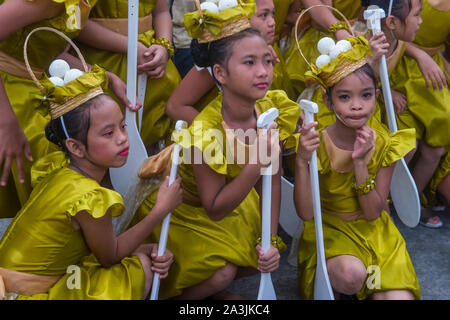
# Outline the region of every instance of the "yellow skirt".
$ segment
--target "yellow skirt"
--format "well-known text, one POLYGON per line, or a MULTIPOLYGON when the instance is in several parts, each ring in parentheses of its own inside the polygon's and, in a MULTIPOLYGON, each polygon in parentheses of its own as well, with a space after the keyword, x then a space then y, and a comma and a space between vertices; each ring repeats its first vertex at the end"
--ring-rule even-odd
MULTIPOLYGON (((392 89, 396 90, 404 94, 407 99, 407 107, 404 112, 397 117, 398 125, 399 129, 408 128, 416 128, 416 138, 422 140, 432 147, 444 147, 450 145, 450 90, 445 88, 441 91, 434 91, 430 84, 430 89, 427 88, 422 74, 415 60, 404 55, 390 75, 392 89)), ((436 63, 443 69, 442 58, 440 54, 436 54, 433 58, 436 63)))
POLYGON ((428 206, 432 206, 437 204, 437 200, 436 195, 438 186, 443 180, 446 177, 450 174, 450 152, 448 149, 441 159, 440 163, 433 176, 430 182, 424 191, 423 197, 425 197, 424 201, 424 205, 428 206))
MULTIPOLYGON (((229 263, 242 267, 250 267, 257 268, 258 255, 255 248, 257 239, 261 236, 261 219, 259 207, 259 196, 253 188, 249 194, 235 210, 220 221, 212 221, 202 207, 196 207, 183 203, 172 213, 168 236, 167 247, 174 255, 174 262, 170 268, 168 278, 161 280, 160 288, 160 299, 167 299, 181 294, 184 289, 200 283, 208 279, 219 269, 229 263)), ((155 192, 146 199, 134 217, 132 225, 143 219, 150 211, 155 203, 157 192, 155 192)), ((149 242, 158 242, 160 235, 160 226, 150 235, 149 242)))
MULTIPOLYGON (((45 127, 50 120, 50 115, 44 113, 49 111, 41 108, 41 100, 38 98, 39 90, 33 81, 8 74, 4 72, 0 71, 0 75, 7 95, 11 105, 21 127, 29 142, 33 159, 35 161, 52 152, 59 150, 58 147, 46 139, 45 134, 45 127)), ((22 205, 26 202, 31 192, 31 186, 30 173, 32 164, 23 156, 25 175, 25 183, 21 184, 19 181, 16 167, 14 166, 12 170, 12 174, 14 182, 9 185, 14 189, 7 192, 11 195, 16 194, 19 200, 22 205)), ((10 204, 1 203, 0 207, 7 208, 0 212, 0 217, 14 217, 17 212, 17 202, 13 196, 10 204)), ((3 202, 6 197, 2 196, 0 199, 3 202)))
POLYGON ((139 300, 143 297, 145 282, 145 275, 138 257, 134 256, 123 258, 120 263, 116 264, 109 268, 102 267, 93 254, 81 259, 81 261, 78 265, 80 271, 79 276, 79 287, 75 279, 76 273, 67 273, 51 288, 48 293, 36 294, 30 296, 22 295, 17 296, 17 300, 139 300))
MULTIPOLYGON (((363 219, 346 222, 334 215, 322 214, 325 253, 326 259, 341 255, 351 255, 360 259, 366 267, 377 265, 380 269, 380 289, 370 289, 365 285, 357 294, 358 299, 366 299, 371 293, 392 290, 410 290, 416 299, 420 299, 420 289, 417 277, 405 245, 405 241, 391 220, 387 212, 383 211, 378 219, 369 222, 363 219)), ((314 219, 304 222, 304 230, 299 242, 298 271, 299 290, 302 299, 313 299, 314 293, 314 282, 317 257, 316 250, 314 219)))

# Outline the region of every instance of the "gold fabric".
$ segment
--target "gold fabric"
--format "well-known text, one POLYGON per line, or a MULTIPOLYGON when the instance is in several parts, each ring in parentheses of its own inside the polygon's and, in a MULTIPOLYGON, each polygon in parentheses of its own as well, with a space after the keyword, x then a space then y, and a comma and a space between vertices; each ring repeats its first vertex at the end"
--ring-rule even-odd
POLYGON ((183 23, 190 37, 198 39, 200 43, 208 42, 220 39, 226 37, 250 27, 249 20, 256 11, 256 5, 254 0, 242 0, 238 6, 233 7, 223 10, 216 14, 207 10, 196 11, 186 13, 183 19, 183 23))
MULTIPOLYGON (((165 114, 165 106, 170 96, 182 79, 171 59, 167 62, 165 73, 161 79, 147 79, 146 95, 144 101, 141 101, 143 106, 142 125, 140 132, 142 140, 146 146, 151 145, 168 136, 171 129, 174 125, 173 121, 165 114)), ((96 64, 113 73, 120 77, 125 83, 127 79, 127 58, 126 54, 110 52, 79 43, 77 43, 87 62, 92 64, 96 64)), ((119 19, 127 19, 128 15, 128 1, 124 0, 105 0, 98 3, 93 9, 89 18, 96 19, 114 20, 119 19)), ((139 17, 143 18, 151 16, 157 0, 146 0, 139 2, 139 17)), ((148 47, 152 44, 152 40, 155 36, 155 31, 150 29, 138 34, 138 41, 148 47)), ((112 97, 116 98, 113 93, 108 91, 112 97)))
MULTIPOLYGON (((334 214, 322 213, 324 242, 326 259, 341 255, 353 255, 362 261, 366 267, 375 266, 380 267, 381 277, 380 289, 370 288, 365 284, 357 294, 358 299, 364 299, 374 292, 390 290, 410 290, 416 299, 420 299, 420 287, 403 238, 391 220, 387 212, 383 211, 377 219, 370 221, 361 218, 353 220, 349 219, 347 215, 352 215, 361 209, 356 194, 352 187, 354 180, 354 172, 339 173, 332 168, 325 144, 321 138, 321 144, 317 151, 321 200, 322 209, 336 213, 334 214)), ((368 165, 369 174, 376 174, 381 167, 390 166, 415 147, 414 130, 408 129, 389 134, 382 130, 375 129, 377 134, 374 154, 368 165)), ((299 242, 298 275, 300 295, 304 299, 313 299, 313 294, 316 263, 316 251, 314 219, 304 222, 304 230, 299 242)))
MULTIPOLYGON (((0 70, 0 77, 13 110, 22 129, 30 144, 31 154, 35 161, 49 153, 59 149, 46 139, 44 129, 50 119, 47 108, 42 108, 42 96, 34 82, 27 77, 23 77, 11 74, 4 70, 0 70)), ((59 4, 64 1, 66 10, 58 16, 31 24, 19 30, 0 43, 0 51, 22 63, 24 62, 23 49, 26 36, 37 27, 51 27, 65 33, 70 39, 75 37, 80 33, 80 28, 74 28, 73 19, 88 14, 88 6, 83 6, 88 2, 71 0, 63 1, 58 0, 59 4), (68 19, 73 21, 68 23, 68 19)), ((36 69, 47 70, 51 62, 64 51, 67 45, 67 41, 56 34, 48 31, 38 31, 30 38, 28 44, 28 57, 31 66, 36 69)), ((20 183, 15 165, 11 171, 14 179, 14 184, 12 193, 16 193, 21 205, 25 203, 31 193, 30 178, 31 163, 24 157, 25 184, 20 183)), ((3 196, 1 196, 0 217, 14 217, 17 211, 13 200, 11 205, 3 202, 3 196)), ((94 6, 97 0, 90 0, 89 5, 94 6)), ((6 1, 0 0, 0 5, 6 1)))
MULTIPOLYGON (((181 294, 182 290, 199 283, 209 278, 220 268, 228 262, 238 266, 256 268, 258 259, 255 247, 255 242, 261 235, 261 220, 258 195, 254 187, 240 205, 220 221, 214 221, 210 219, 203 207, 191 206, 185 201, 172 212, 170 230, 168 236, 167 248, 174 254, 175 260, 170 270, 168 278, 161 280, 160 299, 166 299, 181 294)), ((223 175, 228 183, 238 175, 242 169, 239 165, 227 162, 226 156, 229 147, 226 142, 224 129, 222 125, 223 119, 221 112, 222 97, 220 93, 195 119, 189 130, 192 141, 179 141, 182 146, 187 148, 194 146, 205 154, 214 150, 217 156, 208 163, 209 167, 217 173, 223 175), (221 132, 221 138, 212 132, 221 132)), ((297 104, 287 98, 283 91, 269 91, 264 98, 256 101, 256 109, 261 113, 272 107, 278 107, 280 115, 276 121, 278 125, 280 141, 287 140, 294 132, 300 111, 297 104)), ((180 163, 178 173, 182 178, 182 186, 194 199, 199 197, 192 164, 180 163)), ((136 223, 144 218, 154 205, 157 191, 145 200, 137 212, 132 223, 136 223)), ((159 239, 160 226, 152 234, 148 240, 154 241, 159 239)))
MULTIPOLYGON (((128 34, 128 18, 117 18, 113 19, 105 18, 92 18, 91 20, 99 24, 108 29, 120 34, 127 36, 128 34)), ((138 33, 143 33, 153 28, 152 21, 153 23, 152 14, 144 17, 140 17, 138 20, 138 33)))
MULTIPOLYGON (((125 257, 121 262, 109 268, 102 267, 90 250, 85 241, 81 230, 74 228, 71 218, 80 212, 86 212, 96 219, 108 213, 113 217, 122 214, 124 208, 121 196, 115 191, 101 187, 97 182, 67 168, 68 161, 62 152, 55 152, 37 161, 33 168, 33 182, 34 188, 30 198, 11 223, 0 242, 0 268, 36 275, 56 277, 60 279, 46 292, 41 292, 30 295, 19 295, 18 299, 141 299, 145 281, 145 276, 137 256, 125 257), (67 284, 71 277, 70 266, 78 267, 80 274, 80 289, 70 289, 67 284)), ((34 288, 29 286, 24 281, 20 289, 28 292, 34 288)), ((5 273, 1 273, 5 280, 5 273)))

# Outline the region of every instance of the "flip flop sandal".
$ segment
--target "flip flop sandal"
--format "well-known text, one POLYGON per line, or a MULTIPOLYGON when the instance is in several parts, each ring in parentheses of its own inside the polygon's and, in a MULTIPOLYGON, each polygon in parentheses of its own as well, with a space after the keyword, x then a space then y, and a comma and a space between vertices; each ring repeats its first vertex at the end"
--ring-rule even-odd
POLYGON ((442 221, 438 221, 440 222, 436 224, 429 223, 431 222, 427 222, 419 221, 420 225, 433 229, 437 229, 442 227, 443 226, 443 222, 442 221))

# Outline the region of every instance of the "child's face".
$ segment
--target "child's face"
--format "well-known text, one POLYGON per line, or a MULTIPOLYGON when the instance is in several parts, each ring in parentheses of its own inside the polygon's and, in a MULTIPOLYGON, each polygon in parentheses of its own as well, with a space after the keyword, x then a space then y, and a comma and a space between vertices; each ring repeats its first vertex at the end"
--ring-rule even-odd
POLYGON ((414 40, 417 33, 422 22, 420 15, 422 8, 422 0, 411 0, 411 9, 408 15, 403 23, 397 24, 400 26, 394 30, 394 34, 397 39, 410 42, 414 40))
POLYGON ((125 127, 125 121, 124 116, 116 102, 112 99, 108 97, 102 97, 90 110, 90 127, 88 133, 88 143, 87 158, 94 164, 103 168, 120 167, 125 164, 128 156, 128 152, 129 144, 127 131, 125 127))
POLYGON ((256 100, 264 97, 272 82, 273 74, 272 54, 265 40, 259 36, 254 35, 242 39, 235 42, 232 47, 232 52, 227 64, 227 68, 217 65, 214 66, 219 68, 216 77, 225 89, 237 95, 252 100, 256 100))
POLYGON ((353 73, 346 77, 336 84, 332 91, 331 95, 332 107, 336 115, 337 121, 341 121, 346 126, 356 129, 361 127, 369 120, 375 109, 376 98, 378 94, 378 90, 376 90, 372 79, 367 75, 361 72, 359 73, 353 73))
POLYGON ((251 26, 259 30, 264 37, 265 37, 268 44, 273 44, 275 39, 275 32, 274 5, 272 0, 256 0, 257 10, 255 14, 251 17, 250 22, 251 26))

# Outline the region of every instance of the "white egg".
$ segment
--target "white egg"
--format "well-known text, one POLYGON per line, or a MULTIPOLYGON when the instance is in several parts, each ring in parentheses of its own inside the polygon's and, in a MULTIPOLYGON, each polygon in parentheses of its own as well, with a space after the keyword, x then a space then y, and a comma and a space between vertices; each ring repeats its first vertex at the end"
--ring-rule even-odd
POLYGON ((50 64, 49 69, 49 73, 51 77, 58 77, 63 78, 65 74, 70 68, 69 64, 64 60, 60 59, 56 59, 50 64))
POLYGON ((340 47, 334 46, 330 52, 329 55, 331 60, 337 57, 340 53, 344 51, 342 47, 340 47))
POLYGON ((327 55, 321 55, 316 59, 316 63, 315 63, 318 68, 322 67, 321 66, 326 64, 330 62, 331 60, 329 56, 327 55))
POLYGON ((233 7, 238 6, 238 4, 237 0, 220 0, 218 5, 219 11, 222 11, 229 8, 233 7))
POLYGON ((350 41, 343 39, 345 40, 341 40, 336 43, 336 47, 338 47, 344 51, 350 50, 352 47, 351 43, 350 42, 350 41))
POLYGON ((64 84, 64 82, 62 78, 54 76, 55 77, 50 77, 49 80, 56 86, 63 86, 64 84))
POLYGON ((200 8, 203 10, 208 10, 212 12, 213 13, 218 13, 219 11, 219 9, 215 3, 211 2, 203 2, 202 4, 201 2, 200 8))
POLYGON ((317 47, 320 53, 324 55, 325 54, 329 54, 331 50, 335 45, 335 43, 333 39, 329 37, 325 37, 321 39, 320 39, 317 45, 317 47))
POLYGON ((65 84, 77 78, 83 74, 83 72, 81 70, 77 69, 70 69, 69 72, 68 70, 64 76, 64 84, 65 84))

